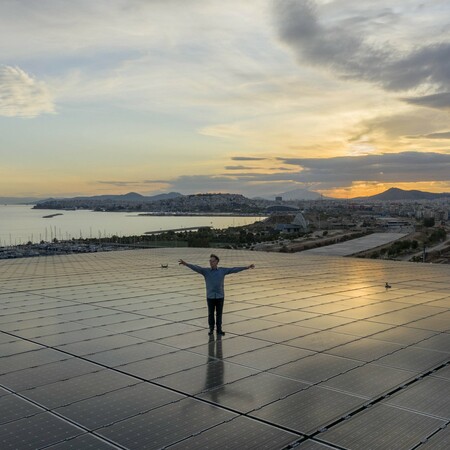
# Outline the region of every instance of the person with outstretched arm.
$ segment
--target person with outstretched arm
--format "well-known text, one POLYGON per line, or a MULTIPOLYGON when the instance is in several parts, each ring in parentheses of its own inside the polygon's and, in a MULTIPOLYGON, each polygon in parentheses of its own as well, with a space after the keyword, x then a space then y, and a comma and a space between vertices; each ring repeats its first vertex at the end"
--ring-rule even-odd
POLYGON ((240 272, 245 270, 255 268, 254 263, 247 266, 227 268, 218 268, 219 258, 216 254, 211 254, 209 262, 211 267, 203 267, 185 262, 184 260, 180 259, 179 263, 204 276, 206 285, 206 290, 208 310, 209 335, 213 334, 215 325, 217 330, 217 334, 222 336, 225 334, 222 328, 222 317, 224 301, 224 279, 226 275, 240 272))

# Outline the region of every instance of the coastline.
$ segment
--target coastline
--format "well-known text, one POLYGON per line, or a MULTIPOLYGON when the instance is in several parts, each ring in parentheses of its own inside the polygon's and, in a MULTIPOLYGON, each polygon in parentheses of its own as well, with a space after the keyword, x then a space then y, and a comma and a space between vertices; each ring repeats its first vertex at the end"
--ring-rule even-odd
POLYGON ((88 209, 66 210, 48 210, 34 209, 29 205, 0 205, 0 246, 12 246, 29 242, 38 243, 42 241, 67 240, 91 237, 102 238, 115 235, 120 236, 144 235, 147 231, 156 231, 161 232, 172 229, 210 226, 217 229, 246 225, 264 219, 265 215, 245 214, 241 212, 237 214, 224 213, 214 214, 191 212, 187 213, 173 212, 162 212, 140 215, 148 212, 140 211, 105 211, 95 211, 88 209), (42 218, 44 215, 53 217, 42 218))
POLYGON ((162 217, 160 216, 179 217, 262 217, 267 217, 263 214, 249 213, 224 213, 216 212, 218 213, 186 212, 181 213, 175 212, 150 212, 148 213, 141 213, 137 214, 137 217, 155 216, 162 217))

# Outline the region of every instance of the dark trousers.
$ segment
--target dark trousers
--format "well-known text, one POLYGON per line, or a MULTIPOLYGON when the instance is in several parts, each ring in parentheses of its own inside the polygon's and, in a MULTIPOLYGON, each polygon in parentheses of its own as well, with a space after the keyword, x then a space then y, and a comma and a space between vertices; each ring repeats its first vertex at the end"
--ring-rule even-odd
POLYGON ((220 331, 222 330, 222 317, 224 301, 224 298, 213 299, 207 298, 208 312, 208 322, 210 330, 214 329, 215 324, 217 324, 217 330, 220 331), (215 318, 215 314, 216 312, 216 321, 215 318))

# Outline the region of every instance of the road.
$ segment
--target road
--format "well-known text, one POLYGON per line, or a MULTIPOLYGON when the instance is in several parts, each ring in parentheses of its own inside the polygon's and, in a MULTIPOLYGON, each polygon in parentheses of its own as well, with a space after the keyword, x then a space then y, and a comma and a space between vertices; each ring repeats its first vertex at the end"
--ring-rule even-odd
POLYGON ((334 256, 349 256, 364 251, 379 247, 407 236, 410 233, 375 233, 359 238, 350 240, 340 243, 331 245, 308 250, 304 253, 320 254, 334 256))

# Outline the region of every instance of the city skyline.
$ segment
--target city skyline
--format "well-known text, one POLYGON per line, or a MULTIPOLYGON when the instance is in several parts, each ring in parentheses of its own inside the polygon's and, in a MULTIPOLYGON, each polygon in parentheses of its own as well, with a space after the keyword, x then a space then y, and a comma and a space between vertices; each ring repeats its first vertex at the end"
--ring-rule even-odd
POLYGON ((188 194, 200 192, 231 192, 253 197, 284 192, 301 188, 340 198, 372 195, 394 187, 435 192, 450 192, 450 39, 448 31, 449 3, 442 0, 421 1, 329 0, 262 0, 246 2, 159 0, 101 0, 96 2, 55 0, 25 1, 5 1, 0 6, 0 46, 3 56, 0 67, 0 127, 1 143, 0 196, 65 197, 83 195, 122 194, 135 191, 147 196, 172 191, 188 194))

